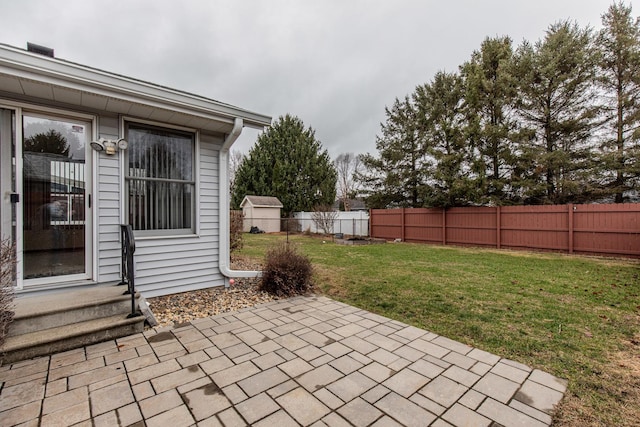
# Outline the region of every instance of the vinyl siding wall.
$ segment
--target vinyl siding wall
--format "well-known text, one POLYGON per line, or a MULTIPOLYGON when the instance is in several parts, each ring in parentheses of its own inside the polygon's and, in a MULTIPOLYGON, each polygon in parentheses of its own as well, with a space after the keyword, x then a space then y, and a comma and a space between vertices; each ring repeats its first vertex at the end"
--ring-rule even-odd
MULTIPOLYGON (((121 249, 120 238, 120 200, 122 199, 120 189, 120 156, 122 152, 115 156, 107 156, 103 154, 94 155, 97 181, 97 192, 94 196, 94 208, 97 208, 97 221, 95 225, 97 233, 97 252, 98 282, 108 282, 120 280, 121 249)), ((119 120, 117 115, 109 116, 101 115, 98 119, 98 136, 107 139, 118 139, 119 133, 119 120)))
MULTIPOLYGON (((198 196, 196 208, 196 220, 199 224, 199 234, 193 236, 161 238, 137 238, 135 256, 135 281, 137 290, 146 297, 150 297, 205 288, 224 284, 223 276, 219 273, 218 264, 219 208, 218 157, 223 137, 204 134, 200 134, 199 151, 196 155, 199 176, 197 180, 198 196)), ((120 281, 121 248, 120 243, 120 201, 124 199, 124 190, 120 188, 120 156, 109 157, 101 154, 97 163, 98 191, 98 219, 97 223, 98 249, 98 282, 120 281)), ((119 118, 101 116, 99 120, 99 137, 117 139, 119 118)))

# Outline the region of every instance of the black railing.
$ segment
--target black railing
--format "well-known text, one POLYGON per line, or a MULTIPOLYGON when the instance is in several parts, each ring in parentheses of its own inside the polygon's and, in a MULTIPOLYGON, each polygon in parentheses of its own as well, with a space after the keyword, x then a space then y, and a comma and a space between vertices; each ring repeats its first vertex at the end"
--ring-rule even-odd
POLYGON ((141 314, 136 311, 135 300, 135 290, 134 267, 134 262, 135 242, 131 225, 121 225, 122 258, 122 280, 118 285, 127 285, 128 288, 123 295, 131 294, 131 312, 128 317, 134 317, 141 314))

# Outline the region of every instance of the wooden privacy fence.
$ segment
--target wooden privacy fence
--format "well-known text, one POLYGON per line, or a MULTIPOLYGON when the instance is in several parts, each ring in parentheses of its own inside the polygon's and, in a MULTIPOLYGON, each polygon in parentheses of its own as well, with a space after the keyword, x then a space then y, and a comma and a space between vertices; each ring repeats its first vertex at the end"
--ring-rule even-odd
POLYGON ((640 204, 625 204, 524 206, 487 207, 427 208, 376 209, 370 210, 370 236, 374 238, 399 239, 403 241, 451 245, 555 251, 559 252, 640 258, 640 204))

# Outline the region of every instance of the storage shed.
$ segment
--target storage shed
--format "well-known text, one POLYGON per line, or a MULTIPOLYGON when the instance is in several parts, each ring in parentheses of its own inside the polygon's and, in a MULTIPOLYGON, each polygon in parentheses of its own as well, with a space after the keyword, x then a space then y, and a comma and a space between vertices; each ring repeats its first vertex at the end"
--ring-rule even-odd
POLYGON ((278 198, 269 196, 259 196, 249 195, 244 197, 240 205, 243 212, 243 232, 249 232, 252 227, 258 227, 259 230, 266 232, 280 232, 280 221, 282 204, 278 198))

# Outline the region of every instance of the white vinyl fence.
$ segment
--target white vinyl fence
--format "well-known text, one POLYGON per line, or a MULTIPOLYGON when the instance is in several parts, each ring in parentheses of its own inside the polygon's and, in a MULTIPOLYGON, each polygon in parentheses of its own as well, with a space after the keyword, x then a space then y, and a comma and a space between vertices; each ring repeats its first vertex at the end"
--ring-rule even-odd
MULTIPOLYGON (((332 233, 341 233, 350 236, 369 236, 369 215, 367 211, 341 212, 337 212, 337 215, 333 227, 332 233)), ((323 229, 318 229, 312 218, 312 212, 296 212, 293 216, 299 221, 303 232, 308 229, 313 233, 322 233, 323 229)))

